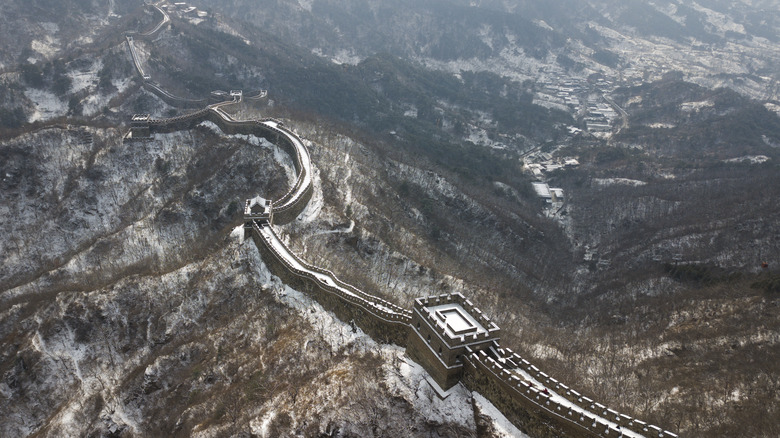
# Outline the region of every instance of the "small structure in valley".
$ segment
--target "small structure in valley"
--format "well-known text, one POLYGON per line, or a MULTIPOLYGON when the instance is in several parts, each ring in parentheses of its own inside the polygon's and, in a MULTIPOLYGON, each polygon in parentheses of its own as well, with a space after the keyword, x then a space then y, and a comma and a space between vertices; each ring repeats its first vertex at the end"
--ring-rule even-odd
POLYGON ((442 389, 446 390, 459 382, 463 371, 463 357, 468 354, 491 348, 498 339, 500 328, 460 293, 415 299, 411 324, 412 328, 407 345, 407 354, 423 366, 442 389))

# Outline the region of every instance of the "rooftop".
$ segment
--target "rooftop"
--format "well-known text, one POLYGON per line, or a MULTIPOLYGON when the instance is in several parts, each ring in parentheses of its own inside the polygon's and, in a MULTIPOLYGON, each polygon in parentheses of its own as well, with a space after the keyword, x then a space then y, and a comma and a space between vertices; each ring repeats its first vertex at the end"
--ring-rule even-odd
POLYGON ((548 185, 546 183, 536 182, 532 183, 532 184, 535 191, 538 196, 547 198, 551 197, 550 189, 548 185))
POLYGON ((426 308, 434 320, 440 323, 444 326, 446 334, 452 339, 457 339, 464 335, 470 335, 486 333, 489 331, 478 321, 471 315, 459 304, 453 302, 430 307, 426 308))

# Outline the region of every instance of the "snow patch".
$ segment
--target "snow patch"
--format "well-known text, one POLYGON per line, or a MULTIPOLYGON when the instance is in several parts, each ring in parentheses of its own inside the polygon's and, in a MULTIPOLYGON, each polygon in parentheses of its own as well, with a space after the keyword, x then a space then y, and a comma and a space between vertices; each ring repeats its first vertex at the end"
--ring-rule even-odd
POLYGON ((271 410, 262 416, 258 421, 257 419, 250 421, 250 427, 253 434, 258 435, 264 438, 268 437, 269 430, 268 429, 271 423, 276 416, 276 411, 271 410))
POLYGON ((416 411, 421 413, 429 422, 444 423, 454 423, 471 428, 475 428, 473 409, 471 402, 471 393, 461 383, 449 390, 450 395, 442 401, 428 382, 428 373, 418 364, 402 356, 400 364, 396 370, 387 376, 387 382, 390 393, 402 397, 414 405, 416 411))
POLYGON ((729 163, 740 163, 759 164, 764 163, 770 160, 769 156, 761 155, 749 155, 747 156, 738 157, 724 160, 724 162, 729 163))
POLYGON ((658 122, 660 123, 656 123, 648 124, 647 126, 654 129, 669 129, 674 128, 677 126, 676 125, 668 123, 662 123, 658 122))
POLYGON ((708 22, 722 32, 731 31, 739 33, 745 33, 745 29, 743 25, 734 22, 731 18, 726 15, 705 7, 696 2, 691 3, 692 8, 706 15, 708 22))
POLYGON ((780 148, 780 142, 775 141, 771 139, 767 136, 763 134, 762 135, 762 141, 767 145, 774 148, 780 148))
POLYGON ((774 103, 768 102, 763 105, 770 111, 772 111, 774 112, 780 116, 780 105, 774 103))
POLYGON ((480 27, 479 34, 480 38, 482 42, 492 50, 494 49, 492 40, 491 36, 492 30, 491 26, 487 25, 488 24, 484 24, 480 27))
POLYGON ((362 58, 347 50, 341 49, 332 57, 332 61, 340 65, 346 64, 347 65, 357 65, 362 62, 362 58))
POLYGON ((658 10, 673 20, 685 26, 685 21, 686 21, 685 17, 677 15, 678 9, 676 4, 671 3, 665 6, 655 5, 658 10))
POLYGON ((593 180, 594 184, 602 186, 618 185, 641 186, 648 184, 643 181, 625 178, 594 178, 593 180))
POLYGON ((240 225, 236 227, 231 231, 230 236, 231 237, 235 239, 241 244, 244 242, 244 225, 240 225))
POLYGON ((683 102, 680 106, 681 111, 688 112, 697 112, 704 108, 714 107, 714 102, 710 100, 704 100, 706 101, 692 102, 683 102))
POLYGON ((76 93, 89 87, 97 85, 98 81, 98 73, 102 66, 102 60, 96 60, 87 68, 83 70, 68 72, 68 75, 72 81, 72 85, 71 92, 76 93))
POLYGON ((532 20, 534 21, 532 22, 541 28, 551 31, 555 30, 547 23, 543 20, 541 19, 532 20))
POLYGON ((443 61, 438 59, 425 57, 415 59, 430 69, 445 71, 454 74, 458 74, 462 71, 475 72, 489 71, 499 75, 508 77, 519 82, 529 79, 537 79, 544 76, 562 73, 553 66, 545 60, 538 60, 525 54, 517 43, 515 35, 506 35, 511 42, 495 56, 487 59, 472 58, 443 61))
POLYGON ((345 200, 344 205, 349 206, 352 202, 352 184, 348 183, 352 175, 352 168, 349 164, 350 158, 350 154, 347 152, 344 159, 344 165, 347 174, 344 179, 344 198, 345 200))
POLYGON ((335 64, 340 65, 350 65, 354 66, 362 62, 362 58, 356 55, 352 52, 345 49, 341 49, 335 52, 333 56, 328 56, 322 48, 315 48, 311 50, 311 53, 321 58, 327 59, 335 64))
POLYGON ((54 56, 58 52, 60 43, 59 39, 46 35, 43 40, 33 40, 31 43, 31 48, 35 51, 48 58, 54 56))
POLYGON ((112 80, 112 85, 117 88, 118 92, 121 93, 125 91, 129 87, 132 80, 132 79, 128 77, 129 78, 118 79, 112 80))
POLYGON ((532 354, 534 358, 541 359, 547 359, 566 360, 566 359, 562 352, 556 348, 550 345, 534 344, 531 349, 530 354, 532 354))
POLYGON ((489 147, 489 148, 502 150, 508 148, 505 144, 491 140, 486 130, 478 127, 473 127, 470 131, 468 136, 465 140, 475 145, 480 146, 489 147))
POLYGON ((67 103, 63 101, 50 91, 29 88, 24 91, 25 96, 33 102, 36 107, 33 113, 29 118, 29 122, 43 121, 64 115, 67 110, 67 103))
POLYGON ((491 418, 498 438, 529 438, 528 435, 524 434, 511 423, 492 403, 479 393, 473 392, 472 394, 475 404, 483 413, 491 418))

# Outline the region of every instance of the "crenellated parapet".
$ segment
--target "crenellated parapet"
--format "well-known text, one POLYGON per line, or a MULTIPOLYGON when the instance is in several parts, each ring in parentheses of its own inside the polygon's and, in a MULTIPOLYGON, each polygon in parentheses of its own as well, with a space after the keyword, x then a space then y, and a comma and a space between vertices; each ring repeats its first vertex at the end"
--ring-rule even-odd
MULTIPOLYGON (((266 139, 288 153, 292 159, 296 174, 295 181, 286 193, 276 200, 272 201, 271 211, 267 212, 267 220, 282 224, 292 221, 305 207, 312 194, 312 179, 311 160, 307 149, 300 138, 292 131, 284 126, 281 121, 271 118, 241 121, 235 120, 218 107, 209 107, 187 114, 175 117, 162 119, 152 119, 148 114, 134 115, 131 121, 131 139, 148 138, 154 133, 165 133, 195 128, 199 123, 207 120, 213 122, 225 133, 251 135, 266 139)), ((244 218, 247 223, 255 219, 251 213, 244 218)))
POLYGON ((151 137, 150 124, 151 118, 149 114, 134 114, 131 118, 131 128, 129 138, 134 140, 143 139, 147 139, 151 137))
POLYGON ((386 321, 408 324, 411 319, 411 312, 385 300, 362 291, 340 280, 330 271, 312 265, 302 260, 287 247, 276 234, 271 226, 266 223, 255 221, 252 226, 255 234, 261 238, 264 245, 286 269, 299 276, 310 280, 329 293, 333 294, 346 301, 360 306, 369 312, 386 321))
POLYGON ((552 378, 509 349, 503 349, 499 347, 491 351, 480 351, 469 354, 465 359, 467 364, 465 381, 469 387, 481 393, 492 401, 505 413, 522 409, 532 412, 544 422, 552 421, 564 426, 562 434, 568 436, 629 436, 633 437, 648 436, 663 438, 677 438, 676 434, 617 412, 580 394, 552 378))
POLYGON ((296 289, 307 292, 328 310, 332 311, 344 321, 350 321, 376 339, 405 346, 408 335, 411 317, 411 312, 378 297, 366 293, 341 281, 330 271, 310 265, 293 253, 278 237, 270 224, 254 221, 252 227, 252 236, 266 264, 271 270, 288 284, 293 285, 296 289))
POLYGON ((407 350, 408 354, 425 368, 441 388, 446 390, 460 381, 463 367, 463 357, 470 352, 491 348, 498 339, 500 328, 460 293, 455 293, 415 299, 412 316, 412 329, 407 350))
POLYGON ((430 327, 435 328, 440 336, 449 340, 451 344, 461 344, 465 345, 484 342, 490 340, 497 340, 501 329, 468 299, 460 293, 453 293, 415 299, 414 310, 419 313, 430 327))
POLYGON ((268 90, 264 89, 260 89, 260 90, 248 92, 249 93, 245 93, 244 99, 246 100, 253 101, 259 101, 264 99, 268 97, 268 90))
POLYGON ((258 197, 251 199, 247 199, 245 203, 244 212, 245 229, 248 233, 252 228, 255 221, 256 221, 262 224, 273 224, 273 204, 271 200, 268 200, 258 196, 258 197))
POLYGON ((296 174, 295 181, 287 192, 275 201, 257 197, 244 203, 245 231, 253 238, 265 261, 287 283, 310 294, 327 309, 346 321, 351 321, 376 339, 405 346, 408 355, 423 366, 439 388, 447 389, 460 382, 488 398, 514 423, 536 437, 614 436, 676 438, 675 434, 617 412, 584 396, 551 377, 517 354, 499 345, 500 328, 472 302, 460 293, 443 294, 416 299, 410 311, 342 281, 332 272, 304 261, 280 240, 271 224, 291 222, 305 207, 312 193, 312 166, 308 151, 299 137, 276 119, 243 121, 235 120, 221 109, 223 103, 184 115, 166 119, 153 119, 147 114, 134 115, 131 120, 131 133, 133 138, 148 138, 152 133, 191 129, 206 120, 213 122, 225 133, 263 137, 290 154, 296 174))
MULTIPOLYGON (((150 76, 142 73, 143 81, 143 85, 146 90, 151 92, 158 96, 162 100, 169 105, 179 108, 195 108, 208 104, 208 99, 194 99, 177 96, 164 89, 156 82, 152 80, 150 76)), ((139 66, 139 72, 143 71, 139 66)))

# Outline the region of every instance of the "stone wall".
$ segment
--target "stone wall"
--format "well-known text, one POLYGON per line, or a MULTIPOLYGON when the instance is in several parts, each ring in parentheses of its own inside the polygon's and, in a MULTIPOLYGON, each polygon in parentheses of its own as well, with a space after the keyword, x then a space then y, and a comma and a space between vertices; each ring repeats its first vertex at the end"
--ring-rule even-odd
POLYGON ((165 91, 158 85, 150 80, 144 78, 143 85, 146 90, 154 94, 169 105, 178 108, 195 108, 202 107, 208 103, 208 99, 190 99, 176 96, 165 91))
POLYGON ((543 373, 511 351, 499 348, 494 349, 504 356, 497 360, 488 354, 484 350, 468 355, 464 362, 463 380, 469 389, 479 392, 487 398, 516 425, 528 429, 528 434, 535 437, 560 436, 621 436, 626 429, 641 435, 662 438, 677 438, 676 434, 619 413, 578 394, 574 391, 543 373), (538 388, 518 375, 517 369, 527 370, 537 381, 564 397, 566 401, 556 401, 542 388, 538 388), (547 434, 546 430, 550 430, 552 435, 547 434))
POLYGON ((194 129, 198 124, 206 119, 210 111, 207 109, 202 109, 188 114, 171 118, 163 119, 152 119, 150 122, 150 129, 152 133, 169 133, 184 130, 194 129))
POLYGON ((349 297, 339 294, 333 288, 329 288, 313 278, 291 270, 288 265, 284 263, 283 258, 276 254, 256 229, 252 234, 253 239, 260 253, 263 260, 272 272, 279 277, 288 285, 299 291, 306 292, 327 310, 332 312, 341 320, 345 322, 353 322, 358 327, 378 342, 391 343, 405 347, 409 336, 409 326, 408 321, 394 320, 387 315, 381 315, 365 306, 349 300, 349 297))
POLYGON ((416 332, 413 325, 409 331, 409 336, 406 347, 406 352, 409 357, 424 368, 433 379, 442 389, 446 390, 457 384, 462 378, 463 367, 462 363, 451 366, 447 366, 436 354, 435 351, 431 351, 431 346, 424 339, 425 334, 416 332))
MULTIPOLYGON (((494 374, 481 362, 470 357, 465 360, 462 382, 471 390, 483 395, 517 427, 524 433, 534 438, 583 437, 599 437, 600 435, 567 423, 545 411, 542 407, 544 402, 538 391, 529 397, 524 397, 518 392, 511 388, 504 379, 499 378, 494 374), (539 394, 539 400, 533 400, 539 394)), ((619 433, 613 436, 620 436, 619 433)))
POLYGON ((296 135, 285 128, 270 126, 264 123, 267 120, 247 121, 232 121, 224 119, 215 111, 206 108, 192 113, 172 118, 151 120, 149 126, 151 133, 167 133, 195 128, 198 124, 206 120, 213 122, 225 133, 229 135, 239 134, 248 135, 264 138, 283 150, 291 156, 297 175, 295 183, 284 196, 274 202, 274 219, 276 223, 283 224, 291 222, 303 211, 312 195, 312 187, 310 183, 297 198, 292 197, 305 181, 304 175, 312 170, 306 168, 302 163, 301 153, 288 137, 296 135))

